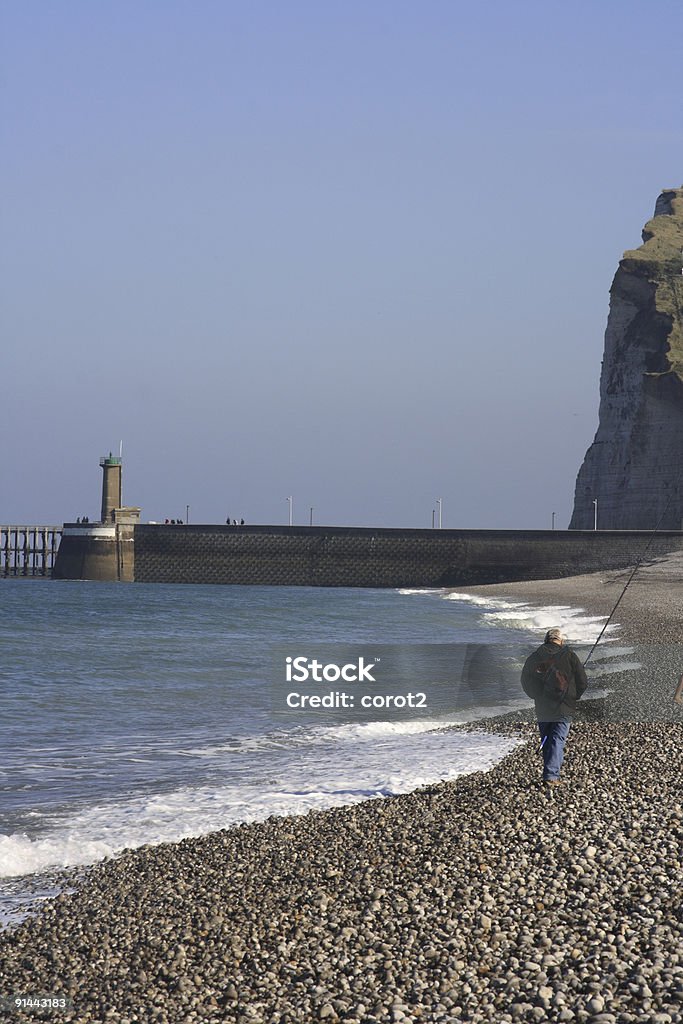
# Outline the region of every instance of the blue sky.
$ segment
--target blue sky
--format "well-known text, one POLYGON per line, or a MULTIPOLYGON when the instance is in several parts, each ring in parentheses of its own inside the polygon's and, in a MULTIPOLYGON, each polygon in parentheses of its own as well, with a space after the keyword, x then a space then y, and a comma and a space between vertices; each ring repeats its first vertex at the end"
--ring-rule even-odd
POLYGON ((287 522, 287 495, 294 495, 295 521, 335 524, 429 527, 436 497, 443 498, 444 527, 537 528, 569 522, 576 473, 597 426, 598 388, 610 284, 623 250, 635 246, 660 190, 683 182, 683 95, 680 56, 683 10, 678 2, 387 2, 210 2, 22 3, 0 1, 0 291, 2 362, 0 521, 48 523, 99 513, 99 456, 124 444, 124 501, 142 506, 144 520, 189 515, 192 522, 222 522, 228 514, 254 522, 287 522))

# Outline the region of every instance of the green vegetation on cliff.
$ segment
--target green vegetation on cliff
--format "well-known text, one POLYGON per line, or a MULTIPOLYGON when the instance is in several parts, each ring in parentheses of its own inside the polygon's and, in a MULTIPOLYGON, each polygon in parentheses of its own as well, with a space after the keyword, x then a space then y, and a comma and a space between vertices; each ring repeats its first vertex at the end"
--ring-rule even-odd
POLYGON ((638 249, 626 251, 621 262, 622 270, 645 277, 655 285, 655 309, 671 320, 671 329, 668 339, 668 361, 671 369, 683 382, 683 188, 663 191, 658 204, 664 209, 655 215, 643 228, 643 243, 638 249))

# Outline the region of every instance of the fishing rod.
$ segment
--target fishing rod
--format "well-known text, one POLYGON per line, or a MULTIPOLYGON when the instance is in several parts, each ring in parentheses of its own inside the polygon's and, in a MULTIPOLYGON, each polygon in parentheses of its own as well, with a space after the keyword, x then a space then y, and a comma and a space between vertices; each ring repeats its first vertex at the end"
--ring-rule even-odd
POLYGON ((590 651, 583 663, 585 668, 603 636, 609 624, 624 596, 629 586, 633 580, 648 551, 651 546, 655 536, 658 532, 671 502, 674 493, 680 480, 683 470, 680 470, 676 482, 676 487, 671 489, 669 496, 663 510, 655 527, 651 534, 647 544, 637 561, 629 577, 611 611, 590 651))
MULTIPOLYGON (((597 647, 618 607, 622 600, 629 586, 633 580, 648 551, 651 546, 655 536, 659 530, 672 498, 675 488, 672 488, 666 503, 657 523, 649 538, 648 542, 637 561, 630 575, 601 630, 596 640, 583 663, 584 668, 585 668, 597 647)), ((543 750, 547 737, 547 733, 541 740, 539 750, 543 750)), ((676 483, 678 486, 683 468, 679 473, 676 483)))
MULTIPOLYGON (((675 483, 670 492, 664 508, 644 550, 638 559, 634 568, 591 650, 583 663, 585 667, 596 649, 625 593, 636 574, 659 529, 673 497, 674 491, 678 491, 678 487, 683 473, 683 467, 679 464, 679 471, 675 483)), ((672 296, 677 308, 679 322, 683 321, 683 313, 679 299, 679 291, 675 285, 672 289, 672 296)), ((680 255, 683 259, 683 249, 680 255)))

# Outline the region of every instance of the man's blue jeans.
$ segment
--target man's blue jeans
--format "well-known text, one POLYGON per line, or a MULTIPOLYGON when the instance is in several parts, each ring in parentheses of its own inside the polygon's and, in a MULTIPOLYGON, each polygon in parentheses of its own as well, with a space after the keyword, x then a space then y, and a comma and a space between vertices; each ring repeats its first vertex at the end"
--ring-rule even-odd
POLYGON ((543 775, 543 780, 555 780, 559 778, 564 752, 564 747, 569 732, 570 722, 569 718, 556 721, 539 721, 538 723, 541 739, 544 768, 543 775))

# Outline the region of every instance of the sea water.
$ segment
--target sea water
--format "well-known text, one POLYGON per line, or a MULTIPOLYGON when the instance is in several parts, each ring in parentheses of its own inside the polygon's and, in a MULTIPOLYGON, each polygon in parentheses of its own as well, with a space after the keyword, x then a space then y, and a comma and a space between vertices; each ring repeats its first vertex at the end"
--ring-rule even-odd
MULTIPOLYGON (((493 766, 520 741, 514 737, 449 730, 454 724, 529 705, 519 688, 519 667, 546 627, 560 625, 574 642, 591 643, 604 621, 567 607, 539 608, 518 601, 484 600, 446 591, 107 584, 103 583, 5 580, 0 582, 2 614, 2 727, 0 731, 0 910, 9 921, 22 899, 50 894, 50 873, 56 869, 91 863, 127 848, 196 836, 234 824, 406 792, 420 786, 493 766), (293 708, 286 703, 289 692, 305 689, 285 680, 285 657, 310 657, 319 652, 364 653, 378 672, 380 660, 405 667, 403 680, 385 674, 382 694, 422 689, 425 707, 293 708), (482 673, 464 689, 461 684, 468 656, 491 649, 506 651, 510 673, 482 673)), ((359 692, 364 688, 322 680, 318 693, 359 692)))

